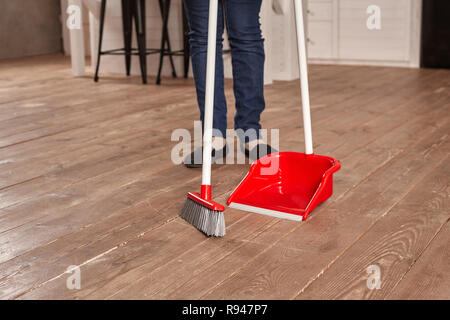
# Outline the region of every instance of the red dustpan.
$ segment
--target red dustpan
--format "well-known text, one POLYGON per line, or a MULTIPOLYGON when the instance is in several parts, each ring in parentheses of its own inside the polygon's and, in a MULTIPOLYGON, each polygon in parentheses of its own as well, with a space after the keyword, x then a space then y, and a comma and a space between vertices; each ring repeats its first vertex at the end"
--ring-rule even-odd
POLYGON ((252 164, 249 172, 229 198, 227 204, 233 208, 272 216, 287 219, 299 221, 305 220, 310 212, 320 203, 329 198, 332 194, 333 179, 332 174, 341 168, 339 161, 333 158, 319 155, 290 152, 280 152, 262 158, 252 164), (273 169, 274 174, 266 174, 273 169))
POLYGON ((236 189, 232 193, 227 202, 228 206, 242 210, 298 221, 305 220, 311 211, 319 204, 327 200, 332 194, 333 179, 332 175, 341 168, 338 160, 331 157, 313 154, 309 96, 303 16, 302 0, 295 0, 295 8, 298 44, 304 127, 306 153, 288 152, 280 152, 266 156, 253 163, 249 172, 236 189))

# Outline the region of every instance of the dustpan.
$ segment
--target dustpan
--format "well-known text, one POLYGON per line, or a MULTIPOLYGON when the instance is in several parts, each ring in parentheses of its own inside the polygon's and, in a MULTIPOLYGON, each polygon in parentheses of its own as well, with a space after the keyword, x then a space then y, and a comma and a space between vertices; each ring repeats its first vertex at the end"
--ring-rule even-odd
POLYGON ((248 173, 235 190, 231 194, 227 202, 230 207, 246 211, 297 221, 305 220, 311 211, 319 204, 325 201, 333 194, 333 174, 341 168, 338 160, 332 157, 317 155, 313 153, 307 66, 305 36, 304 32, 303 9, 301 0, 295 0, 295 9, 300 75, 304 129, 305 135, 305 153, 291 152, 280 152, 265 156, 253 163, 248 173))

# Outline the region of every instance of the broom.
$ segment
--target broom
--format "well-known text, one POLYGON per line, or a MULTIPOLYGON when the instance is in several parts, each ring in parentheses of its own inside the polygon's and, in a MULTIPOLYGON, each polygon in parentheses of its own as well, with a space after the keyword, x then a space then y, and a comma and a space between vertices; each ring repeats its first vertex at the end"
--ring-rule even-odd
POLYGON ((208 236, 215 236, 220 237, 225 235, 224 206, 211 200, 211 175, 212 141, 213 119, 214 97, 215 64, 216 56, 216 40, 217 28, 218 0, 210 0, 209 13, 208 38, 206 83, 205 102, 205 106, 203 148, 202 180, 201 190, 200 194, 195 192, 189 192, 187 195, 187 200, 179 215, 188 222, 203 232, 208 236))

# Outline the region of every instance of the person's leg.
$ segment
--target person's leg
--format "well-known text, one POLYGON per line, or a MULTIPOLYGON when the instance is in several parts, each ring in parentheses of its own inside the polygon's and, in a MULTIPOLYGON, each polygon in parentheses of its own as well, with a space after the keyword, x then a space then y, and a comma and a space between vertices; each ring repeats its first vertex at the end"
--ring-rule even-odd
MULTIPOLYGON (((190 29, 190 51, 197 94, 198 105, 200 110, 200 117, 203 127, 205 100, 207 57, 208 27, 209 13, 209 0, 183 0, 186 13, 190 29)), ((215 82, 214 110, 213 121, 213 139, 212 162, 221 162, 226 155, 225 141, 227 124, 227 109, 224 91, 224 80, 222 52, 223 33, 224 29, 222 0, 219 0, 219 6, 217 32, 215 82)), ((198 148, 184 158, 184 163, 187 167, 194 168, 202 167, 202 156, 203 148, 198 148)))
POLYGON ((249 134, 245 138, 246 141, 259 138, 260 122, 260 116, 265 107, 264 92, 264 63, 265 59, 264 46, 264 41, 262 37, 259 19, 259 16, 262 0, 225 0, 225 14, 227 31, 231 48, 234 86, 234 91, 236 102, 235 129, 240 129, 249 134))
MULTIPOLYGON (((190 28, 190 51, 193 71, 197 94, 198 105, 200 110, 200 118, 203 124, 204 117, 205 97, 205 91, 208 31, 209 0, 183 0, 190 28)), ((223 47, 222 48, 224 26, 223 21, 223 10, 222 1, 219 1, 219 7, 217 31, 216 65, 215 80, 214 114, 213 121, 213 128, 220 131, 223 137, 226 137, 227 117, 227 109, 224 91, 224 80, 223 61, 222 57, 223 47)))

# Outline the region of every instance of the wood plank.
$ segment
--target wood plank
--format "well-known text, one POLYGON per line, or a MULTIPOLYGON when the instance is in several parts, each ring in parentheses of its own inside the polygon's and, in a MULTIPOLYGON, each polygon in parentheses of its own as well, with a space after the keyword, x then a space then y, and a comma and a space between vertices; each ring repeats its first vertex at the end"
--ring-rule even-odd
MULTIPOLYGON (((25 151, 20 153, 7 152, 4 156, 5 161, 0 166, 3 170, 0 174, 0 179, 3 188, 40 176, 50 173, 65 165, 76 164, 84 156, 91 156, 103 154, 106 156, 111 149, 122 144, 126 145, 126 140, 141 139, 141 143, 145 136, 149 137, 147 141, 154 143, 161 139, 157 134, 165 134, 166 139, 170 139, 171 130, 171 120, 163 121, 156 125, 150 128, 147 121, 151 120, 153 116, 147 116, 144 111, 130 114, 119 119, 112 119, 96 126, 83 127, 67 132, 42 139, 31 148, 26 148, 28 152, 32 151, 32 156, 25 151), (128 129, 128 135, 124 136, 123 130, 131 125, 133 128, 128 129), (144 120, 139 124, 132 126, 136 119, 144 120)), ((192 123, 191 121, 180 116, 178 118, 180 125, 192 123)), ((142 148, 147 145, 141 145, 142 148)))
MULTIPOLYGON (((51 105, 58 106, 47 113, 37 115, 41 120, 32 119, 37 123, 27 125, 30 121, 22 116, 17 120, 19 124, 24 123, 26 125, 18 125, 18 129, 11 128, 0 140, 0 146, 4 148, 11 145, 24 142, 51 135, 65 136, 69 130, 74 130, 108 120, 113 120, 119 117, 129 115, 138 112, 152 111, 156 113, 162 99, 166 98, 166 102, 165 106, 171 102, 176 105, 176 101, 180 101, 181 96, 186 96, 188 92, 178 88, 178 90, 173 90, 172 95, 168 92, 160 93, 153 91, 144 101, 143 97, 134 97, 127 95, 133 93, 133 91, 119 95, 104 93, 109 96, 103 100, 95 100, 101 97, 101 92, 92 92, 87 96, 80 94, 76 95, 75 101, 75 105, 66 106, 60 102, 50 102, 51 105), (77 105, 77 99, 81 100, 82 106, 77 105), (72 110, 68 113, 69 117, 63 112, 68 110, 72 110), (109 108, 105 110, 105 104, 109 108), (90 117, 86 117, 87 113, 90 117), (24 131, 17 131, 20 129, 24 131)), ((20 147, 25 148, 30 145, 18 146, 17 149, 8 150, 11 152, 21 150, 20 147)), ((71 97, 66 94, 59 97, 60 101, 71 97)), ((192 108, 188 111, 194 111, 196 108, 192 108)))
MULTIPOLYGON (((68 164, 67 163, 67 162, 63 164, 66 166, 70 165, 68 164)), ((51 166, 55 166, 57 165, 53 165, 51 166)), ((71 158, 73 158, 72 156, 71 158)), ((70 156, 70 153, 69 154, 70 156)), ((56 160, 56 159, 55 158, 55 160, 56 160)))
MULTIPOLYGON (((450 159, 448 155, 430 174, 416 184, 409 194, 372 226, 370 230, 366 233, 319 277, 308 286, 302 289, 296 299, 382 299, 387 297, 392 290, 422 255, 431 241, 447 222, 450 217, 450 159), (381 283, 379 289, 372 290, 367 287, 367 282, 369 275, 366 270, 371 265, 379 266, 381 274, 381 283)), ((441 300, 450 296, 440 296, 441 300)))
MULTIPOLYGON (((12 287, 20 284, 19 278, 33 276, 32 281, 36 280, 36 273, 47 281, 47 275, 65 269, 68 263, 72 264, 92 258, 90 255, 94 252, 112 244, 118 245, 122 242, 127 243, 129 239, 163 224, 167 221, 177 217, 180 208, 186 198, 186 190, 197 190, 199 183, 199 171, 178 167, 174 173, 169 170, 165 173, 161 173, 145 183, 154 186, 149 188, 143 186, 143 180, 134 187, 127 186, 126 191, 121 191, 116 195, 112 195, 107 206, 103 204, 105 200, 99 199, 95 202, 83 206, 90 209, 80 209, 80 204, 67 213, 69 217, 72 216, 71 226, 81 219, 84 227, 74 234, 62 229, 59 233, 61 238, 56 241, 51 241, 58 230, 51 229, 42 233, 34 226, 27 226, 31 230, 35 230, 35 236, 30 235, 29 239, 23 239, 26 233, 22 232, 17 233, 19 243, 16 244, 15 251, 24 245, 29 246, 31 239, 35 241, 50 232, 54 233, 48 237, 46 235, 44 245, 28 252, 0 265, 1 274, 12 274, 14 278, 5 277, 0 285, 1 292, 6 285, 12 293, 12 287), (161 185, 168 179, 172 181, 182 181, 186 179, 185 184, 181 184, 168 186, 161 190, 161 185), (45 273, 40 269, 40 264, 52 261, 45 273), (26 264, 25 269, 19 274, 15 273, 17 266, 26 264), (80 217, 76 213, 81 212, 85 213, 89 210, 88 215, 80 217), (86 219, 90 216, 92 225, 88 225, 86 219), (127 200, 131 196, 142 200, 127 200), (147 192, 147 196, 142 196, 141 191, 147 192), (76 250, 81 247, 87 250, 76 250), (31 258, 38 256, 37 260, 31 258), (30 264, 30 259, 35 261, 30 264)), ((215 178, 215 194, 228 192, 241 178, 242 169, 238 166, 224 166, 219 168, 226 171, 223 176, 215 178), (228 173, 234 172, 234 179, 230 179, 228 173)), ((41 228, 46 226, 59 225, 54 216, 49 216, 47 220, 40 223, 41 228)), ((227 214, 227 225, 242 217, 243 213, 237 212, 233 214, 227 214)), ((16 235, 11 232, 3 238, 14 241, 16 235)), ((69 224, 68 217, 59 217, 69 224)))
MULTIPOLYGON (((171 298, 187 297, 192 299, 196 299, 202 296, 197 294, 200 292, 200 287, 204 289, 206 288, 204 280, 200 275, 199 277, 195 277, 189 280, 186 285, 182 285, 180 289, 175 289, 175 287, 172 287, 173 292, 167 291, 164 293, 168 295, 165 297, 171 298), (192 290, 193 286, 199 290, 192 290)), ((221 260, 220 264, 224 270, 227 268, 228 272, 215 272, 218 271, 214 269, 210 271, 213 275, 218 273, 221 275, 215 278, 216 280, 224 278, 226 274, 227 275, 234 272, 233 268, 228 265, 225 260, 223 263, 221 260)), ((236 263, 234 258, 232 257, 228 257, 230 264, 236 263)), ((282 227, 288 228, 289 224, 287 223, 282 227)), ((259 250, 254 250, 254 253, 257 254, 259 250)), ((286 233, 289 229, 284 229, 286 233)), ((269 232, 275 232, 273 231, 266 231, 269 232)), ((278 227, 275 226, 274 229, 278 227)), ((339 192, 336 193, 339 195, 339 192)))
POLYGON ((0 69, 3 76, 0 80, 3 88, 9 84, 25 82, 26 83, 51 77, 53 72, 57 72, 63 70, 68 71, 67 67, 71 59, 61 54, 51 54, 47 55, 29 57, 25 57, 14 59, 4 59, 0 61, 0 69), (34 76, 30 78, 31 71, 34 76))
MULTIPOLYGON (((31 190, 34 188, 48 192, 52 190, 47 187, 61 188, 70 181, 71 172, 78 177, 83 175, 82 168, 86 165, 86 178, 95 176, 93 169, 91 164, 101 160, 102 157, 108 157, 108 153, 100 152, 99 157, 89 158, 89 161, 83 161, 73 160, 73 158, 85 158, 83 154, 90 155, 92 150, 104 148, 114 156, 111 161, 100 161, 96 167, 104 171, 105 168, 116 169, 118 164, 123 163, 129 164, 129 153, 138 161, 145 157, 149 163, 148 155, 151 154, 156 157, 155 161, 163 161, 164 158, 158 154, 167 149, 165 143, 160 139, 158 134, 151 138, 145 138, 148 133, 156 133, 155 131, 143 132, 142 137, 136 136, 127 137, 125 140, 112 139, 110 134, 107 143, 102 141, 100 146, 95 145, 80 154, 80 148, 72 152, 66 152, 62 157, 56 157, 51 160, 55 162, 48 167, 55 167, 60 166, 64 169, 50 175, 41 176, 25 184, 21 184, 2 191, 2 203, 4 207, 9 206, 19 199, 23 199, 24 190, 31 190), (119 143, 122 145, 117 146, 124 155, 123 157, 117 157, 117 149, 110 150, 112 146, 119 143), (148 143, 142 144, 143 139, 147 139, 148 143), (130 147, 130 145, 136 145, 136 149, 130 147), (76 164, 73 169, 71 162, 76 164), (131 143, 127 140, 134 139, 131 143), (114 160, 121 160, 119 163, 114 160)), ((162 122, 166 128, 174 126, 172 121, 162 122)), ((13 212, 18 208, 12 207, 7 210, 13 212)), ((159 134, 164 134, 165 130, 158 130, 159 134)), ((113 172, 113 176, 121 173, 119 172, 113 172)), ((30 216, 25 209, 24 215, 30 216)), ((17 216, 17 211, 14 215, 15 221, 17 216)), ((170 131, 165 134, 170 137, 170 131)), ((3 220, 3 226, 8 224, 3 220)), ((35 191, 32 196, 37 196, 35 191)), ((158 129, 159 124, 154 129, 158 129)), ((44 170, 46 167, 39 168, 44 170)), ((169 162, 166 166, 170 166, 169 162)), ((53 168, 52 172, 56 171, 53 168)))
MULTIPOLYGON (((173 284, 154 294, 151 298, 156 299, 199 299, 207 294, 213 288, 241 270, 250 261, 260 254, 270 245, 276 241, 289 230, 296 227, 296 222, 284 220, 280 221, 273 218, 274 222, 266 230, 255 237, 250 241, 246 241, 243 245, 238 247, 227 255, 219 259, 202 273, 188 277, 182 281, 173 284)), ((268 217, 252 214, 252 219, 266 219, 268 217)))
POLYGON ((61 294, 66 298, 75 298, 92 299, 105 298, 114 293, 110 298, 118 299, 122 295, 128 298, 149 298, 153 291, 143 293, 139 282, 144 286, 150 281, 158 280, 153 289, 155 291, 181 279, 191 274, 199 274, 212 263, 218 257, 224 256, 234 251, 245 243, 242 239, 236 237, 241 235, 245 228, 246 239, 250 239, 257 234, 264 232, 271 219, 254 219, 248 215, 228 226, 228 234, 227 239, 206 238, 200 233, 180 219, 172 221, 158 229, 145 235, 141 238, 128 242, 126 254, 117 248, 114 253, 108 254, 108 262, 102 261, 87 264, 82 267, 82 273, 85 274, 83 289, 76 292, 70 292, 65 288, 66 275, 47 284, 45 290, 39 288, 19 297, 23 299, 32 299, 45 296, 49 298, 54 298, 61 294), (195 237, 191 237, 190 241, 183 240, 179 242, 171 241, 161 242, 161 233, 171 234, 176 232, 181 235, 195 233, 195 237), (141 249, 140 258, 128 263, 129 251, 133 247, 141 249), (136 291, 130 290, 129 284, 130 272, 136 281, 136 291), (161 245, 160 253, 156 253, 154 249, 155 242, 161 245), (178 269, 176 276, 166 270, 178 269), (178 232, 174 230, 177 225, 182 225, 178 232), (147 240, 144 246, 141 240, 147 240), (120 270, 115 266, 121 265, 120 270), (107 270, 113 268, 112 273, 107 270))
MULTIPOLYGON (((38 156, 41 169, 48 170, 50 164, 64 163, 65 169, 52 168, 43 176, 4 190, 10 205, 21 203, 20 195, 28 194, 22 203, 22 211, 14 221, 15 211, 1 212, 0 216, 8 217, 12 233, 12 240, 18 237, 18 249, 11 259, 0 264, 0 288, 2 297, 110 297, 194 297, 202 297, 224 280, 232 277, 292 229, 292 224, 231 210, 226 214, 232 241, 216 242, 219 248, 216 254, 202 237, 195 238, 184 247, 179 245, 192 228, 176 218, 178 208, 184 201, 184 192, 198 185, 198 176, 163 164, 168 155, 161 143, 155 154, 146 153, 145 127, 135 129, 133 120, 123 121, 121 114, 117 114, 114 126, 125 134, 117 134, 109 146, 106 138, 88 139, 84 147, 80 140, 66 149, 57 162, 50 162, 54 148, 65 148, 62 139, 67 133, 57 134, 50 144, 41 144, 38 130, 35 140, 6 150, 21 158, 25 166, 32 160, 29 155, 38 156), (82 266, 85 281, 81 292, 66 292, 64 270, 71 264, 82 264, 94 257, 98 258, 82 266), (166 234, 181 236, 160 244, 160 250, 152 251, 153 244, 166 234), (104 170, 94 162, 103 155, 111 155, 104 170), (105 270, 95 273, 93 266, 105 263, 112 275, 105 275, 105 270), (189 257, 187 270, 178 270, 184 263, 177 262, 179 255, 189 257), (128 284, 141 278, 140 289, 134 292, 128 284), (41 196, 53 193, 67 196, 64 200, 41 196), (160 189, 165 181, 178 181, 178 185, 160 189), (184 253, 190 245, 194 247, 195 259, 184 253), (201 277, 206 273, 220 271, 220 277, 201 277), (158 170, 147 171, 152 161, 156 161, 158 170), (112 147, 114 142, 127 147, 122 151, 112 147), (26 238, 30 231, 38 233, 37 239, 26 238), (102 148, 102 154, 91 154, 96 147, 102 148), (72 223, 73 228, 63 228, 62 222, 72 223), (157 175, 150 182, 144 173, 157 175), (161 283, 153 283, 153 278, 162 278, 161 283), (120 161, 113 160, 119 154, 120 161)), ((385 168, 389 163, 410 148, 418 136, 436 133, 448 120, 448 91, 445 71, 355 67, 338 67, 318 66, 311 74, 315 97, 313 116, 323 128, 315 130, 317 150, 336 153, 345 162, 334 200, 340 199, 369 175, 385 168), (433 106, 431 114, 425 113, 433 106)), ((266 89, 268 108, 263 115, 263 125, 282 128, 282 146, 301 151, 300 122, 298 116, 298 82, 275 83, 266 89)), ((89 131, 69 128, 74 115, 78 121, 89 121, 82 113, 65 108, 55 108, 56 119, 41 120, 42 130, 53 130, 66 126, 74 139, 88 137, 89 131)), ((245 170, 241 167, 229 169, 225 166, 215 169, 214 176, 218 183, 216 198, 223 201, 245 170)), ((46 111, 38 110, 16 116, 17 133, 22 135, 22 128, 34 128, 25 122, 44 118, 46 111)), ((187 111, 179 106, 145 116, 159 122, 169 115, 180 113, 186 117, 187 111)), ((101 116, 103 107, 97 104, 95 118, 100 124, 109 121, 101 116)), ((147 93, 142 93, 132 103, 144 106, 147 93)), ((196 104, 194 94, 182 96, 186 103, 196 104)), ((113 82, 121 93, 133 87, 130 83, 122 87, 113 82)), ((187 124, 188 128, 193 125, 181 118, 171 125, 187 124)), ((172 98, 170 94, 160 100, 166 107, 172 98)), ((162 93, 175 93, 178 88, 163 88, 162 93)), ((87 104, 79 100, 82 110, 89 110, 87 104)), ((154 130, 158 137, 170 131, 154 130)), ((30 85, 37 94, 38 83, 30 85)), ((227 98, 232 98, 232 92, 228 87, 227 98)), ((179 89, 184 90, 187 85, 182 83, 179 89)), ((8 241, 8 231, 2 238, 8 241)), ((55 95, 55 101, 63 97, 55 95)))
MULTIPOLYGON (((338 90, 338 92, 342 92, 342 90, 338 90)), ((395 79, 391 79, 393 81, 394 81, 395 84, 395 79)), ((322 96, 323 96, 323 94, 319 95, 322 96)), ((294 88, 296 89, 298 88, 294 88)), ((350 68, 350 70, 351 70, 351 69, 350 68)), ((341 73, 342 73, 342 72, 341 71, 341 73)), ((404 76, 404 78, 405 78, 405 77, 404 76)), ((373 79, 372 80, 373 82, 373 79)), ((297 91, 298 91, 299 90, 297 90, 297 91)))
MULTIPOLYGON (((181 298, 183 297, 192 299, 196 299, 200 298, 205 292, 206 294, 205 289, 209 287, 205 285, 205 281, 199 277, 194 277, 181 286, 177 289, 170 293, 165 297, 170 298, 181 298)), ((272 234, 273 239, 277 239, 283 236, 288 231, 292 230, 292 227, 289 222, 282 221, 278 224, 276 224, 266 232, 272 234)), ((228 261, 221 261, 220 266, 220 270, 228 270, 225 272, 219 272, 220 277, 216 277, 216 280, 220 279, 221 280, 226 278, 227 276, 232 275, 240 269, 233 270, 232 267, 235 259, 233 257, 229 257, 228 261)), ((274 240, 268 244, 266 240, 262 240, 258 238, 251 242, 254 242, 258 244, 261 243, 265 245, 275 242, 274 240)), ((255 256, 265 247, 258 246, 253 252, 255 256)), ((215 274, 217 270, 212 268, 209 273, 215 274)), ((246 296, 246 292, 243 292, 242 294, 246 296)), ((212 281, 209 286, 214 283, 212 281)), ((217 280, 216 284, 220 282, 217 280)))
MULTIPOLYGON (((24 214, 27 210, 24 211, 24 214)), ((115 173, 118 174, 118 173, 115 173)), ((14 211, 14 210, 11 210, 14 211)), ((14 208, 13 209, 14 209, 14 208)), ((5 221, 4 222, 5 222, 5 221)))
POLYGON ((320 207, 310 218, 308 222, 301 224, 288 232, 280 239, 250 261, 239 271, 219 284, 204 297, 208 299, 237 299, 241 298, 254 299, 262 298, 267 299, 293 298, 313 279, 319 276, 327 267, 331 263, 346 251, 378 219, 388 211, 399 201, 405 197, 409 190, 413 186, 425 176, 448 155, 450 144, 448 137, 448 125, 436 133, 422 140, 412 148, 390 161, 383 169, 376 172, 338 200, 320 207), (420 172, 413 175, 409 172, 420 172))
POLYGON ((436 300, 441 299, 450 300, 450 280, 448 276, 448 271, 450 264, 450 252, 449 248, 450 240, 450 223, 447 221, 426 250, 419 258, 412 268, 401 281, 387 297, 389 299, 416 299, 425 300, 429 299, 436 300))
POLYGON ((23 180, 27 180, 29 179, 25 179, 23 180))
MULTIPOLYGON (((401 138, 403 137, 400 135, 397 134, 399 133, 395 133, 391 136, 395 136, 393 137, 398 136, 401 138)), ((392 137, 388 137, 388 138, 392 140, 392 137)), ((412 127, 413 130, 415 130, 415 127, 412 127)), ((426 128, 426 130, 429 130, 429 128, 426 128)), ((231 260, 233 259, 230 259, 230 257, 227 258, 231 260)), ((156 291, 155 294, 158 294, 156 291)), ((44 292, 46 291, 44 290, 43 290, 44 292)), ((95 276, 94 278, 96 278, 95 276)))
MULTIPOLYGON (((128 142, 125 140, 122 142, 119 140, 114 141, 110 134, 105 134, 108 138, 108 143, 101 141, 97 142, 99 145, 90 146, 85 148, 84 151, 72 146, 71 145, 70 152, 64 152, 63 158, 56 156, 52 157, 51 162, 44 162, 45 167, 36 167, 37 158, 33 160, 33 164, 30 170, 34 168, 37 170, 35 171, 41 173, 46 167, 50 168, 54 167, 58 168, 64 166, 64 168, 70 168, 73 161, 77 166, 83 168, 79 164, 78 158, 86 159, 85 155, 88 156, 92 154, 91 150, 97 150, 99 155, 100 156, 107 157, 109 156, 102 151, 101 153, 100 150, 105 149, 112 152, 111 153, 115 152, 114 149, 111 149, 110 145, 113 145, 117 143, 121 143, 125 144, 121 148, 127 147, 128 150, 128 142), (63 159, 69 159, 67 160, 61 160, 63 159)), ((16 167, 17 167, 23 170, 24 169, 23 164, 16 158, 17 156, 7 160, 7 164, 11 162, 16 163, 16 167)), ((8 169, 9 174, 14 176, 17 179, 19 175, 13 169, 12 164, 8 167, 4 167, 5 171, 8 169)), ((326 139, 331 144, 335 143, 336 139, 340 138, 346 142, 345 135, 338 136, 333 138, 335 139, 330 139, 329 134, 326 139)), ((51 145, 45 148, 41 145, 39 145, 41 150, 47 151, 42 154, 47 155, 54 147, 51 145)), ((7 195, 4 194, 2 195, 4 206, 12 204, 7 201, 7 195)), ((33 150, 27 149, 23 153, 24 160, 25 164, 28 159, 24 158, 33 150)), ((339 121, 335 121, 334 120, 330 130, 334 130, 336 124, 339 124, 339 121)), ((29 177, 25 178, 21 178, 25 181, 32 179, 36 179, 36 177, 29 177)), ((63 174, 52 174, 52 177, 60 176, 63 174)), ((317 140, 320 144, 321 139, 320 134, 317 140)), ((79 138, 79 135, 73 134, 74 138, 79 138)), ((133 139, 137 138, 132 136, 131 138, 127 137, 127 139, 133 139)), ((71 139, 65 143, 70 145, 71 139)), ((55 138, 55 143, 60 142, 55 138)), ((92 161, 98 161, 95 157, 92 161)), ((347 135, 351 135, 353 133, 349 132, 347 135)), ((408 104, 407 108, 412 108, 408 104)), ((145 131, 145 126, 141 129, 145 131)), ((114 131, 117 131, 116 127, 114 127, 114 131)), ((274 124, 273 120, 270 124, 274 124)), ((130 153, 134 150, 129 150, 130 153)), ((55 180, 50 183, 55 183, 55 180)), ((134 116, 130 119, 133 120, 134 116)), ((28 169, 26 172, 30 172, 28 169)), ((157 126, 159 126, 159 121, 157 126)), ((42 189, 41 187, 37 189, 42 189)), ((367 132, 367 126, 366 129, 367 132)), ((33 181, 36 182, 36 180, 33 181)))
MULTIPOLYGON (((82 87, 78 84, 72 84, 65 90, 58 94, 49 93, 49 96, 34 98, 23 101, 15 101, 4 106, 0 118, 1 129, 0 134, 2 141, 9 137, 30 131, 42 129, 51 124, 56 125, 60 128, 69 123, 74 122, 71 118, 72 116, 78 116, 78 120, 90 121, 90 118, 80 118, 79 115, 86 112, 95 114, 94 111, 101 109, 104 111, 105 104, 114 106, 120 102, 123 104, 127 102, 128 96, 139 92, 136 87, 129 87, 126 94, 116 86, 89 87, 85 80, 82 87), (97 103, 100 99, 102 103, 97 103), (96 103, 94 99, 98 99, 96 103)), ((41 94, 42 89, 40 89, 37 94, 41 94)), ((65 83, 66 79, 61 79, 63 83, 65 83)), ((3 145, 7 144, 3 141, 3 145)))
MULTIPOLYGON (((166 189, 164 193, 148 199, 113 215, 107 219, 87 227, 74 234, 69 234, 58 241, 53 242, 16 258, 5 264, 0 264, 1 273, 8 274, 18 266, 29 260, 31 256, 36 256, 36 252, 40 252, 38 260, 29 265, 19 274, 15 274, 10 278, 4 278, 0 286, 0 292, 5 293, 4 288, 10 288, 8 294, 12 294, 12 288, 18 287, 23 290, 19 281, 35 281, 43 276, 42 282, 48 279, 48 275, 54 272, 59 273, 67 267, 67 263, 72 264, 78 264, 91 258, 91 254, 102 248, 109 250, 112 243, 121 247, 120 253, 123 249, 128 250, 128 246, 123 246, 133 239, 142 245, 142 241, 148 242, 140 237, 150 231, 157 230, 159 226, 163 227, 167 221, 171 221, 178 218, 177 212, 186 199, 186 190, 196 190, 199 182, 198 173, 194 173, 198 179, 192 179, 189 184, 166 189), (39 266, 41 261, 53 261, 48 266, 47 272, 43 273, 39 266), (87 250, 76 250, 83 247, 87 250)), ((215 184, 215 193, 219 194, 229 190, 232 185, 236 183, 239 177, 231 180, 225 175, 215 184)), ((231 212, 227 210, 226 221, 228 227, 228 235, 232 234, 231 225, 246 215, 238 211, 231 212)), ((222 166, 222 170, 237 172, 241 171, 235 166, 222 166)), ((86 287, 89 279, 95 283, 99 280, 98 276, 90 278, 86 272, 86 287)), ((168 252, 174 244, 167 242, 168 252)), ((194 229, 189 225, 185 224, 185 229, 194 229)), ((203 241, 207 239, 203 236, 199 239, 203 241)), ((219 201, 224 201, 224 195, 219 201)), ((161 178, 170 178, 169 175, 161 178)), ((146 261, 152 260, 150 256, 146 261)), ((115 273, 111 273, 112 278, 115 273)))

